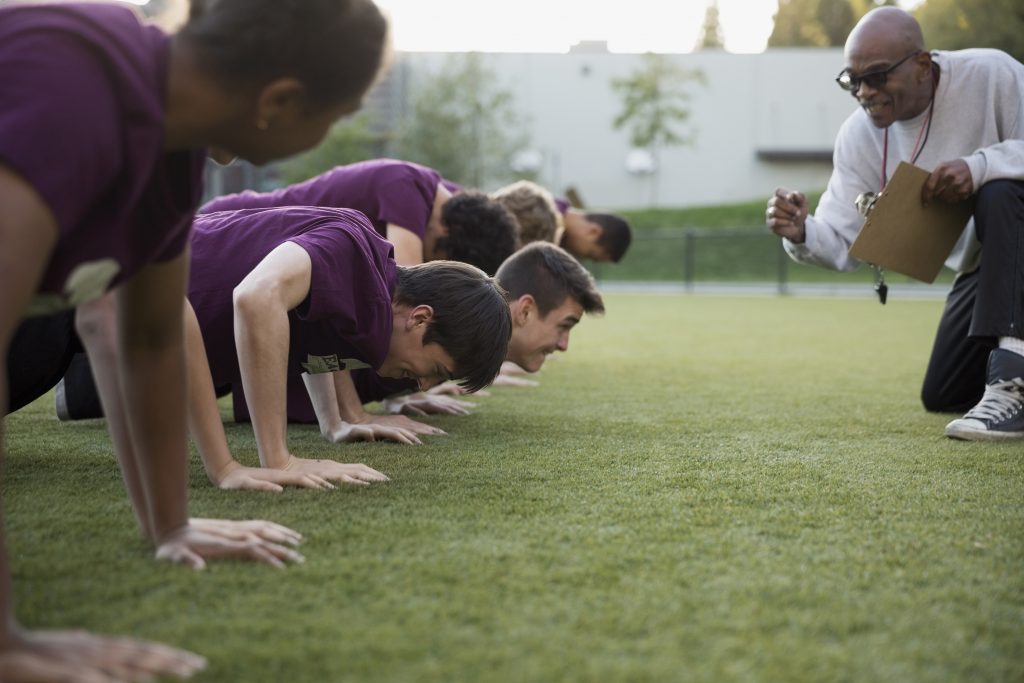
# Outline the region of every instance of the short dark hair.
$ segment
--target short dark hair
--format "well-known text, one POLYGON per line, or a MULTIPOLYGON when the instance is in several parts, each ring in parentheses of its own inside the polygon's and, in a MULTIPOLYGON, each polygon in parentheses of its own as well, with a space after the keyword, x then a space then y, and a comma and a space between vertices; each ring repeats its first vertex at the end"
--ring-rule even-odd
POLYGON ((449 260, 464 262, 482 269, 489 275, 493 275, 502 262, 515 251, 518 245, 518 226, 514 217, 508 210, 482 192, 471 190, 454 194, 442 207, 441 221, 448 230, 447 236, 438 240, 438 247, 445 249, 449 260))
POLYGON ((613 262, 619 262, 624 255, 631 243, 631 227, 627 220, 615 214, 597 213, 587 213, 585 218, 601 226, 602 231, 596 242, 605 249, 613 262))
POLYGON ((460 262, 440 260, 407 267, 399 266, 394 302, 405 306, 431 305, 434 313, 423 339, 424 344, 437 343, 451 356, 456 365, 453 371, 462 386, 472 393, 490 384, 498 373, 506 356, 512 328, 507 294, 497 281, 474 266, 460 262))
POLYGON ((604 304, 593 278, 577 259, 559 246, 544 242, 533 242, 510 257, 499 268, 495 277, 513 300, 527 293, 533 297, 542 316, 546 316, 549 312, 560 305, 569 297, 580 304, 586 313, 604 313, 604 304))
POLYGON ((351 101, 358 102, 375 81, 385 59, 387 40, 387 21, 373 0, 192 0, 189 19, 176 36, 196 52, 199 62, 223 87, 231 89, 258 88, 277 78, 292 77, 304 84, 310 105, 314 107, 331 106, 351 101))

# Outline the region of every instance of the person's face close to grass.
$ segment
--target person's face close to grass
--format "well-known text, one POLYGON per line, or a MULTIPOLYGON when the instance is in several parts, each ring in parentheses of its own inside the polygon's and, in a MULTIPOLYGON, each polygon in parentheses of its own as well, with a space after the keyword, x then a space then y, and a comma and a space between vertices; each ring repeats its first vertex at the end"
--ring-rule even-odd
POLYGON ((442 383, 456 378, 456 363, 450 354, 438 343, 424 343, 423 340, 434 312, 430 306, 422 305, 417 307, 397 306, 395 313, 395 322, 389 345, 389 352, 377 373, 382 376, 397 379, 412 379, 417 381, 422 391, 442 383))
POLYGON ((562 246, 568 251, 579 259, 587 259, 602 262, 610 262, 612 258, 607 249, 599 242, 603 234, 603 227, 597 223, 587 219, 585 215, 572 213, 567 215, 565 231, 562 240, 562 246))
POLYGON ((548 355, 558 351, 568 351, 570 333, 579 322, 583 314, 583 307, 579 302, 569 296, 558 306, 542 315, 531 296, 525 295, 513 304, 513 331, 509 346, 507 359, 515 363, 528 372, 537 372, 543 365, 548 355))

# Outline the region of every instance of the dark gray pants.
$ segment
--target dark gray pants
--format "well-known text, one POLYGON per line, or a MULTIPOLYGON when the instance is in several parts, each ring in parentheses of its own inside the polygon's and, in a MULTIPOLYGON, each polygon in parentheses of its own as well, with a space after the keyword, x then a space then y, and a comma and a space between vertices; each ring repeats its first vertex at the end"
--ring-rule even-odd
POLYGON ((974 216, 977 233, 982 245, 981 264, 975 271, 958 276, 946 300, 946 305, 939 323, 921 394, 923 405, 928 411, 964 413, 979 401, 984 391, 987 356, 1001 336, 1024 337, 1024 181, 998 180, 985 184, 977 194, 974 216))
POLYGON ((70 310, 50 316, 29 318, 23 321, 15 331, 8 352, 7 359, 9 412, 14 412, 43 395, 57 384, 71 363, 74 355, 83 350, 74 331, 74 311, 70 310))

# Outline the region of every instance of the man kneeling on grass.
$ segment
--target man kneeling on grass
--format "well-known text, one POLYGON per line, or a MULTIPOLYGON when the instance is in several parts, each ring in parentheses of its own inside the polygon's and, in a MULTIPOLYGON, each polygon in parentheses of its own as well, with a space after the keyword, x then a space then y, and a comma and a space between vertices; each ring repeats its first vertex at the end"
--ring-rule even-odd
MULTIPOLYGON (((404 268, 395 264, 392 245, 376 234, 366 217, 357 211, 319 207, 285 207, 211 213, 198 216, 194 224, 186 325, 190 427, 210 479, 223 488, 257 488, 279 490, 281 483, 325 488, 331 480, 360 484, 387 479, 384 475, 363 465, 346 465, 330 460, 303 459, 292 455, 286 443, 286 387, 289 377, 302 377, 332 442, 384 438, 406 443, 419 443, 407 417, 370 415, 368 424, 355 425, 341 421, 337 404, 356 395, 349 372, 366 367, 387 378, 411 380, 424 389, 455 378, 470 392, 490 384, 505 358, 512 325, 505 293, 495 280, 471 265, 443 260, 404 268), (272 471, 241 467, 230 454, 216 402, 215 387, 242 385, 248 398, 260 461, 264 468, 305 473, 303 480, 277 480, 272 471)), ((73 388, 76 403, 88 403, 85 394, 96 389, 77 381, 73 388)))

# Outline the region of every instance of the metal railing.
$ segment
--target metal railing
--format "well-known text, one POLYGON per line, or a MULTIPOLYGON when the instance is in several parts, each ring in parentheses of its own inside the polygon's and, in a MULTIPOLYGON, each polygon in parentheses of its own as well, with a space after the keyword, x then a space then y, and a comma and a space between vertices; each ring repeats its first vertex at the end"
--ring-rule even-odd
MULTIPOLYGON (((837 272, 826 268, 795 263, 785 251, 779 238, 763 227, 741 228, 706 228, 691 226, 685 228, 636 231, 629 252, 619 264, 586 263, 600 285, 628 289, 650 289, 699 293, 774 293, 778 295, 853 296, 874 297, 874 273, 867 267, 850 272, 837 272)), ((888 274, 890 293, 900 297, 941 298, 947 295, 952 273, 944 271, 934 284, 925 284, 895 273, 888 274)))
MULTIPOLYGON (((727 239, 757 237, 766 237, 765 229, 736 229, 718 230, 694 228, 687 228, 684 232, 684 247, 683 280, 687 289, 692 291, 697 280, 697 253, 698 241, 702 239, 727 239)), ((783 248, 781 240, 771 237, 776 243, 775 278, 778 294, 787 294, 789 290, 788 283, 788 273, 790 258, 783 248)))
POLYGON ((771 280, 780 294, 788 293, 790 260, 782 247, 780 240, 763 228, 738 228, 716 229, 689 227, 678 229, 635 231, 632 245, 622 264, 587 263, 597 280, 613 279, 642 280, 682 283, 688 291, 701 281, 738 281, 750 279, 750 273, 741 271, 751 267, 765 275, 762 281, 771 280), (737 241, 755 240, 760 243, 756 247, 748 246, 739 247, 744 253, 743 264, 733 269, 729 258, 722 256, 722 250, 731 247, 735 250, 737 241), (751 251, 756 251, 758 256, 750 256, 751 251))

